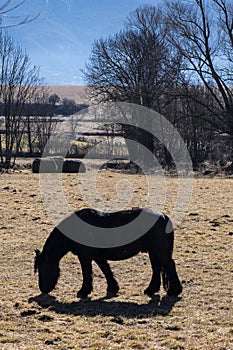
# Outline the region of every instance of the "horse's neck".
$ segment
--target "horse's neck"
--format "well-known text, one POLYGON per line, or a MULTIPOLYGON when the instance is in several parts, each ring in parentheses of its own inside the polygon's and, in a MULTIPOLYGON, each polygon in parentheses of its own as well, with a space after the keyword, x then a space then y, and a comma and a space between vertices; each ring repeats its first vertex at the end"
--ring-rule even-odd
POLYGON ((46 241, 42 252, 49 256, 50 259, 53 260, 60 261, 60 260, 64 255, 68 253, 69 249, 69 239, 65 236, 56 228, 54 228, 54 229, 51 233, 46 241))

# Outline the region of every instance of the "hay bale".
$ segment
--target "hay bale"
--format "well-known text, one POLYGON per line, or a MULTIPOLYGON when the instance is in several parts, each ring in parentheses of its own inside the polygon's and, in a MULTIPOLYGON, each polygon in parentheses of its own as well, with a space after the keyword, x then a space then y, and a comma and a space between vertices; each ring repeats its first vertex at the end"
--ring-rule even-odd
POLYGON ((63 173, 85 173, 86 170, 84 164, 79 160, 67 159, 64 161, 63 168, 63 173))
POLYGON ((48 157, 44 158, 37 158, 33 161, 32 166, 32 172, 35 173, 61 173, 59 172, 68 173, 81 173, 85 172, 85 167, 83 163, 79 160, 64 159, 63 157, 48 157))
POLYGON ((32 172, 35 173, 57 173, 62 171, 62 167, 64 160, 62 157, 48 157, 46 158, 37 158, 33 161, 32 166, 32 172))
POLYGON ((227 164, 227 165, 224 170, 226 171, 224 172, 228 175, 233 175, 233 162, 229 163, 231 164, 227 164))

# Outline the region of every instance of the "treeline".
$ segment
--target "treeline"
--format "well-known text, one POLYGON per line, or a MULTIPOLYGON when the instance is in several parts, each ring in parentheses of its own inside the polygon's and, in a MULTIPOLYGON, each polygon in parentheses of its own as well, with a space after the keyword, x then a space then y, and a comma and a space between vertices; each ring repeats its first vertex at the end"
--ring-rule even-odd
MULTIPOLYGON (((88 61, 83 71, 83 76, 91 92, 89 97, 98 102, 128 102, 155 110, 165 117, 179 132, 186 144, 195 167, 199 167, 206 160, 224 163, 233 159, 233 10, 232 0, 168 0, 157 7, 148 5, 137 8, 126 19, 124 28, 116 34, 95 41, 88 61)), ((43 151, 45 144, 59 121, 58 115, 71 116, 87 105, 77 105, 73 100, 65 99, 61 100, 56 94, 49 95, 39 75, 39 68, 32 65, 28 56, 7 33, 0 33, 0 166, 9 167, 12 158, 24 149, 30 153, 43 151)), ((119 130, 125 137, 140 142, 156 155, 164 166, 174 166, 171 155, 161 141, 156 140, 151 133, 144 132, 142 128, 134 131, 126 121, 119 130)), ((70 128, 73 136, 77 130, 77 125, 71 117, 70 128)), ((172 147, 176 147, 172 134, 169 140, 172 147)), ((131 159, 136 157, 128 147, 131 159)))
MULTIPOLYGON (((77 104, 74 100, 65 98, 66 99, 61 100, 58 95, 47 95, 47 89, 44 87, 40 87, 34 97, 37 96, 33 102, 23 102, 23 106, 20 106, 19 101, 12 100, 7 103, 1 102, 0 107, 0 167, 8 168, 14 165, 15 161, 18 156, 39 156, 42 154, 47 142, 59 123, 66 117, 76 113, 89 106, 85 104, 77 104)), ((76 122, 74 126, 70 121, 70 132, 78 126, 76 122)))
MULTIPOLYGON (((21 143, 19 149, 13 154, 16 156, 21 154, 29 156, 37 155, 41 155, 49 138, 56 129, 57 125, 62 122, 63 118, 79 112, 81 110, 89 106, 85 104, 77 104, 74 100, 66 98, 61 100, 59 96, 55 94, 48 96, 47 101, 44 102, 28 103, 25 104, 24 112, 24 116, 21 123, 21 128, 24 132, 24 136, 21 143)), ((70 125, 70 133, 72 133, 73 129, 77 127, 77 121, 74 126, 71 120, 70 125)))
MULTIPOLYGON (((193 162, 197 168, 205 159, 223 163, 232 160, 233 156, 233 27, 233 9, 232 2, 227 0, 192 0, 188 1, 178 0, 172 1, 168 0, 158 7, 147 5, 138 8, 127 17, 124 28, 116 34, 95 41, 89 60, 84 70, 84 76, 88 85, 93 86, 92 95, 100 101, 125 101, 144 106, 152 109, 160 113, 176 127, 186 143, 193 162)), ((151 151, 157 155, 168 166, 172 164, 171 156, 165 147, 159 143, 148 133, 140 131, 135 137, 151 151)), ((135 129, 124 127, 124 132, 130 139, 135 133, 135 129)))
MULTIPOLYGON (((68 116, 77 113, 81 110, 88 107, 88 105, 86 104, 76 104, 74 100, 69 99, 65 98, 66 99, 63 99, 59 105, 54 105, 48 102, 35 102, 25 103, 24 106, 23 110, 23 114, 25 117, 32 116, 39 116, 37 117, 45 116, 43 117, 50 116, 68 116)), ((5 104, 0 102, 0 116, 4 116, 5 110, 5 104)), ((15 109, 19 107, 15 104, 13 102, 11 108, 15 109)))

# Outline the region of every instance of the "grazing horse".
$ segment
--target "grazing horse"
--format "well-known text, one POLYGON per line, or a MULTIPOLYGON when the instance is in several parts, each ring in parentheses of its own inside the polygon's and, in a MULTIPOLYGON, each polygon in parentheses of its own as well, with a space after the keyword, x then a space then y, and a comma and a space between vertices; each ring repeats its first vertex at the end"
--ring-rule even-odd
POLYGON ((87 297, 92 292, 92 260, 97 264, 105 276, 107 281, 107 295, 115 295, 119 292, 119 287, 110 267, 107 260, 124 260, 136 255, 140 252, 148 252, 152 270, 152 277, 149 286, 145 289, 144 293, 151 296, 159 291, 161 283, 161 277, 162 275, 163 286, 168 295, 178 296, 182 291, 182 287, 177 274, 174 260, 172 258, 174 234, 171 222, 167 216, 151 209, 144 209, 136 208, 129 210, 114 212, 101 212, 90 208, 86 208, 75 212, 64 220, 63 230, 59 229, 59 225, 54 228, 47 239, 41 253, 37 248, 34 264, 34 270, 39 273, 39 288, 42 293, 48 294, 54 289, 59 277, 60 273, 59 263, 63 256, 70 252, 77 256, 80 262, 83 276, 82 288, 78 291, 77 296, 81 298, 87 297), (91 225, 93 232, 81 232, 82 235, 95 234, 95 227, 99 227, 110 229, 126 225, 140 218, 143 210, 144 216, 142 217, 154 222, 153 225, 148 227, 146 232, 141 232, 134 240, 121 246, 107 247, 103 247, 89 246, 78 241, 70 238, 65 234, 66 225, 69 225, 75 233, 80 227, 77 225, 70 226, 72 215, 91 225), (171 228, 167 231, 168 226, 171 228))

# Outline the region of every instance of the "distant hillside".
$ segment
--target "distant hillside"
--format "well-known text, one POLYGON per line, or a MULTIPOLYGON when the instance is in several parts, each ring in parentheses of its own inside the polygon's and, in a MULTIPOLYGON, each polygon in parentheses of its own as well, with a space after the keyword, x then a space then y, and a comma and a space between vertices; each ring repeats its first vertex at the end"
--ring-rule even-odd
POLYGON ((89 88, 86 86, 48 86, 49 92, 50 95, 55 94, 56 94, 62 99, 66 98, 74 100, 77 104, 81 104, 85 103, 88 104, 87 89, 89 88))

